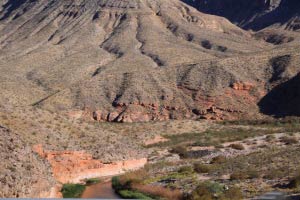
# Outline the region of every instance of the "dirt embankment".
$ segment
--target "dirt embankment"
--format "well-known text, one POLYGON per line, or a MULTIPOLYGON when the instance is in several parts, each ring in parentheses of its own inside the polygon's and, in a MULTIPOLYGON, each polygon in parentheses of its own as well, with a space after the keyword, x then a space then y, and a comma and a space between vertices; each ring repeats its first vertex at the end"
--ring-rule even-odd
MULTIPOLYGON (((117 175, 125 172, 131 170, 135 170, 140 168, 144 166, 147 162, 147 158, 119 161, 108 163, 103 163, 102 161, 94 159, 92 155, 83 151, 48 151, 43 149, 42 145, 35 145, 33 148, 34 151, 49 162, 51 166, 52 172, 56 181, 61 184, 70 183, 79 183, 86 179, 98 177, 103 177, 117 175)), ((53 188, 50 193, 49 196, 53 197, 54 194, 57 193, 57 188, 53 188)))

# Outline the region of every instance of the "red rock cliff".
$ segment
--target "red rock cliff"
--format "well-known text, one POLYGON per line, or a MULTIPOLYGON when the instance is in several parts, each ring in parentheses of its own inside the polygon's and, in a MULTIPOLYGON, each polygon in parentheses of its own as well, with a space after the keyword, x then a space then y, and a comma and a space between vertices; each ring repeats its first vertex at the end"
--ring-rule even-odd
POLYGON ((147 158, 128 160, 124 161, 120 161, 109 163, 104 163, 99 160, 93 159, 92 155, 87 153, 83 151, 47 151, 43 149, 42 145, 37 145, 33 147, 34 151, 44 158, 48 160, 51 165, 54 177, 58 182, 63 183, 78 183, 85 179, 97 177, 101 177, 117 175, 125 172, 131 170, 135 170, 140 168, 144 166, 147 162, 147 158))

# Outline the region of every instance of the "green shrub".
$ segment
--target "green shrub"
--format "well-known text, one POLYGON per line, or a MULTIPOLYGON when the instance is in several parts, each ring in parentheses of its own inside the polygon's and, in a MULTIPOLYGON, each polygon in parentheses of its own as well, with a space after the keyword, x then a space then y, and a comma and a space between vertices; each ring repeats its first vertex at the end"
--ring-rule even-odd
POLYGON ((113 177, 112 180, 112 187, 118 195, 119 194, 122 198, 127 199, 153 199, 151 198, 145 194, 141 193, 143 192, 136 191, 136 190, 132 188, 132 186, 134 183, 129 179, 121 180, 122 178, 124 179, 124 177, 113 177))
POLYGON ((206 182, 205 184, 206 186, 212 194, 217 195, 221 194, 223 192, 224 188, 224 186, 216 182, 206 182))
POLYGON ((112 180, 112 186, 115 191, 117 191, 123 189, 124 189, 124 187, 120 182, 119 177, 113 177, 112 180))
POLYGON ((79 198, 81 196, 85 189, 85 186, 84 185, 76 184, 64 184, 61 191, 63 195, 64 198, 79 198))
POLYGON ((86 185, 90 185, 95 184, 100 182, 100 179, 98 178, 90 178, 92 179, 87 179, 86 181, 86 185))
POLYGON ((122 198, 127 199, 149 199, 149 200, 153 198, 149 197, 142 193, 136 191, 126 190, 121 190, 119 191, 118 192, 118 193, 122 198))

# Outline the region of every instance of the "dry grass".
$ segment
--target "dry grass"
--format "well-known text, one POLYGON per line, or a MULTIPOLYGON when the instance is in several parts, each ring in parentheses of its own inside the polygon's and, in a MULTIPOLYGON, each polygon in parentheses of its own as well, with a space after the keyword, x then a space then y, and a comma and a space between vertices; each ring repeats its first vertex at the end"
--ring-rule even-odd
POLYGON ((230 175, 230 180, 243 180, 248 178, 248 175, 244 172, 235 172, 230 175))
POLYGON ((134 183, 134 184, 138 183, 142 183, 145 179, 149 177, 149 175, 148 171, 147 171, 143 168, 144 169, 135 170, 137 171, 128 172, 120 176, 119 175, 119 180, 122 185, 126 185, 124 184, 129 183, 131 184, 134 183))
POLYGON ((201 132, 197 132, 178 134, 169 135, 167 134, 163 136, 170 140, 166 142, 159 143, 152 146, 164 147, 171 146, 175 148, 180 147, 182 151, 182 147, 190 145, 191 146, 218 146, 226 142, 231 142, 243 140, 249 138, 271 134, 278 132, 278 129, 269 129, 253 128, 235 127, 229 126, 225 126, 223 127, 219 127, 211 128, 208 130, 201 132))
POLYGON ((220 200, 229 200, 227 199, 234 200, 239 200, 243 199, 243 195, 240 189, 236 187, 231 187, 227 190, 224 190, 224 186, 216 182, 202 182, 197 186, 187 198, 189 200, 211 200, 215 199, 220 200))
POLYGON ((181 191, 177 189, 172 190, 172 189, 161 187, 163 186, 145 185, 138 184, 134 184, 133 183, 132 188, 140 192, 147 194, 151 196, 161 197, 167 199, 177 200, 181 200, 183 197, 183 195, 181 191))
POLYGON ((284 136, 280 138, 280 141, 288 145, 292 144, 296 144, 300 142, 299 141, 297 138, 293 137, 284 136))

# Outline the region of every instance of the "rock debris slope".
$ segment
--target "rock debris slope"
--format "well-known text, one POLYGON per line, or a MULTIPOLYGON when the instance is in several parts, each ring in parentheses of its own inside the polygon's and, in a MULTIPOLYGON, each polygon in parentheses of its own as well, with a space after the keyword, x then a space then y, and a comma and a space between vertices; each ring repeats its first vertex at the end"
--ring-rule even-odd
POLYGON ((52 176, 50 169, 49 164, 44 161, 40 159, 38 155, 33 153, 30 146, 27 146, 25 142, 21 140, 19 135, 1 126, 0 127, 0 135, 1 133, 0 142, 0 153, 2 160, 0 164, 0 172, 1 170, 0 179, 0 197, 4 198, 5 197, 15 198, 18 197, 50 197, 50 188, 55 186, 55 182, 52 176))
POLYGON ((0 66, 1 94, 0 102, 5 105, 26 106, 36 106, 57 112, 66 113, 75 118, 81 117, 93 120, 127 122, 191 118, 222 119, 230 119, 260 116, 259 100, 278 82, 270 84, 269 80, 273 72, 271 60, 288 54, 291 61, 282 73, 288 78, 295 76, 298 69, 299 57, 295 47, 275 48, 269 44, 255 39, 247 32, 230 23, 225 18, 204 14, 178 0, 79 0, 75 1, 59 0, 38 0, 34 1, 26 0, 18 1, 8 0, 3 3, 0 13, 0 66))

